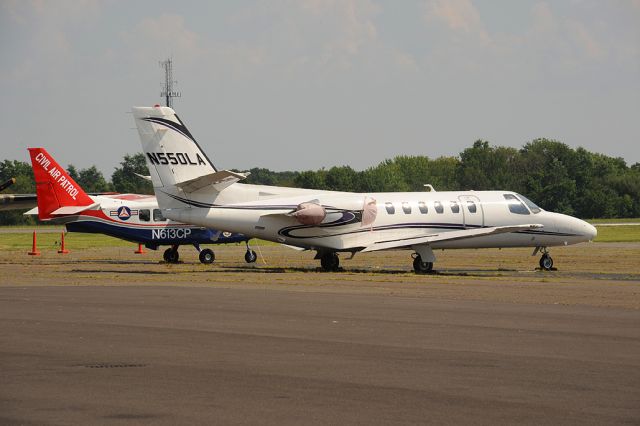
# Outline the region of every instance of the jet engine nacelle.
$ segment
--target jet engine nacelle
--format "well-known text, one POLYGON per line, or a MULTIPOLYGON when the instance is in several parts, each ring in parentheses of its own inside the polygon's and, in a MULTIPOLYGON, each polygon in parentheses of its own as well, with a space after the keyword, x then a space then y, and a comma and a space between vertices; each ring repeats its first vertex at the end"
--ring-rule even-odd
POLYGON ((330 206, 323 206, 322 200, 313 200, 299 204, 295 210, 289 215, 296 218, 302 225, 318 225, 324 222, 331 222, 342 216, 342 212, 361 212, 360 216, 361 226, 369 226, 375 221, 377 213, 377 207, 375 199, 368 197, 364 198, 360 197, 345 197, 342 199, 333 199, 330 206))
POLYGON ((316 203, 312 202, 306 202, 298 205, 295 211, 290 215, 297 219, 301 224, 306 225, 318 225, 325 219, 326 215, 326 210, 320 205, 316 203))

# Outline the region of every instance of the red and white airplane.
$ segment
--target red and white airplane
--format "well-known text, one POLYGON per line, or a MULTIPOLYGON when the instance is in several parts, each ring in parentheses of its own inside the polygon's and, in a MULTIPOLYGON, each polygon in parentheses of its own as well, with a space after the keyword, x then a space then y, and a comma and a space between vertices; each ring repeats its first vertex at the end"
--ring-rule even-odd
POLYGON ((134 194, 106 194, 94 196, 88 195, 51 156, 44 148, 29 148, 36 185, 37 207, 24 214, 37 214, 40 220, 63 223, 69 232, 100 233, 133 242, 145 244, 146 247, 154 250, 163 245, 171 246, 164 252, 164 260, 171 263, 179 262, 178 246, 188 244, 192 245, 198 250, 200 261, 205 264, 212 263, 215 259, 215 253, 209 248, 200 249, 200 244, 215 244, 241 242, 247 243, 246 261, 250 263, 256 260, 256 253, 248 247, 248 237, 239 233, 223 232, 196 225, 181 223, 168 219, 163 216, 154 196, 134 194))
POLYGON ((574 217, 545 211, 523 196, 511 191, 401 192, 393 193, 353 193, 243 184, 237 182, 246 176, 240 173, 217 170, 171 107, 133 107, 133 113, 157 198, 163 215, 177 221, 231 230, 246 235, 315 251, 324 270, 337 270, 339 263, 338 252, 352 253, 397 249, 412 250, 413 266, 417 273, 431 272, 435 258, 433 249, 521 247, 534 247, 534 254, 541 252, 540 267, 552 270, 553 262, 546 249, 551 246, 560 246, 592 240, 598 234, 594 226, 574 217))

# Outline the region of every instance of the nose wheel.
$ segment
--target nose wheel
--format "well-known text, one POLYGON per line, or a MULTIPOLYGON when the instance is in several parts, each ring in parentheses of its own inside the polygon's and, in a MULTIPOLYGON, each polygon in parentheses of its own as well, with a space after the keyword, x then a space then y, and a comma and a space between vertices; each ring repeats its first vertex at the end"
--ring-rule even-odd
POLYGON ((541 251, 542 255, 539 261, 539 265, 541 270, 548 270, 546 271, 556 270, 553 267, 554 263, 551 257, 547 248, 545 247, 536 247, 532 255, 534 256, 541 251))
POLYGON ((539 262, 540 268, 549 271, 553 269, 553 265, 554 263, 552 258, 548 253, 544 253, 541 257, 539 262))

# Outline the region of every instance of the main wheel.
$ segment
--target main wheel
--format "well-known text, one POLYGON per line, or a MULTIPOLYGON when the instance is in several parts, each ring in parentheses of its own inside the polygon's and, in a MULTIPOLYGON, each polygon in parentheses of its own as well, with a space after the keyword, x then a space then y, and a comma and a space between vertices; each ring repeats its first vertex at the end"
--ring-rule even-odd
POLYGON ((257 258, 257 255, 255 251, 251 250, 247 250, 244 257, 247 264, 248 263, 252 263, 256 262, 257 258))
POLYGON ((325 253, 321 258, 321 266, 323 270, 328 271, 337 271, 339 267, 339 258, 336 252, 325 253))
POLYGON ((206 248, 206 249, 201 250, 199 254, 199 259, 201 263, 205 264, 209 264, 213 263, 215 259, 215 255, 213 251, 210 249, 206 248))
POLYGON ((541 258, 539 262, 540 267, 545 270, 551 270, 553 267, 553 260, 549 254, 545 253, 541 258))
POLYGON ((169 249, 166 249, 163 255, 164 260, 168 263, 177 263, 179 259, 179 255, 178 251, 172 248, 167 248, 169 249))
POLYGON ((413 262, 413 267, 416 274, 425 274, 430 273, 433 269, 433 262, 423 262, 420 255, 416 255, 413 262))

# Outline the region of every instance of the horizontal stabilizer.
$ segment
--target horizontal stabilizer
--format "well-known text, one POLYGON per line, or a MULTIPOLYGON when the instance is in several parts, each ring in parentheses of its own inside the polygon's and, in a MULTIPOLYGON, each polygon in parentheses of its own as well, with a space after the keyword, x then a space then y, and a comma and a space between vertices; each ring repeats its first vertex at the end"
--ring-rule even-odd
POLYGON ((151 182, 152 180, 150 175, 144 175, 134 172, 133 171, 134 175, 135 175, 147 181, 149 181, 151 182))
POLYGON ((378 242, 364 248, 361 252, 367 252, 407 247, 424 244, 429 244, 444 241, 451 241, 492 235, 534 229, 539 229, 544 226, 540 224, 527 224, 525 225, 520 225, 496 227, 479 228, 442 232, 429 235, 403 238, 378 242))
POLYGON ((22 214, 25 215, 38 215, 38 207, 35 207, 29 210, 22 214))
POLYGON ((212 185, 218 192, 232 184, 246 178, 249 173, 240 173, 227 170, 222 171, 218 171, 201 176, 185 181, 176 184, 176 186, 188 193, 191 193, 207 186, 212 185))
POLYGON ((53 215, 72 215, 80 213, 87 210, 91 210, 99 206, 101 204, 96 202, 90 205, 84 206, 68 206, 60 207, 49 214, 53 215))

